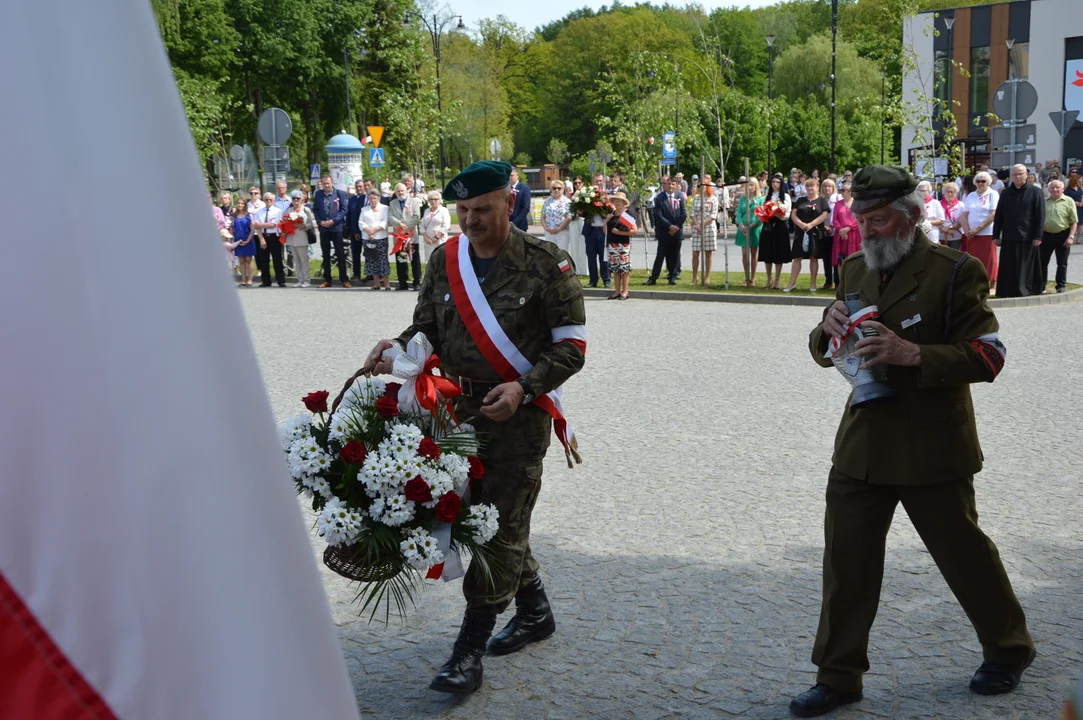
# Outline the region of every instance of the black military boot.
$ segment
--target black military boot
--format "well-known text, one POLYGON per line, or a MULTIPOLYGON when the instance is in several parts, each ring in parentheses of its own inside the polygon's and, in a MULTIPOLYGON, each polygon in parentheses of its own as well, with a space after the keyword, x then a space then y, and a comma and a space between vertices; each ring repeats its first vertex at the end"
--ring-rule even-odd
POLYGON ((451 656, 430 684, 430 688, 436 691, 459 694, 470 694, 481 686, 483 675, 482 657, 485 652, 487 642, 495 625, 497 614, 490 610, 467 610, 451 656))
POLYGON ((489 642, 489 651, 495 655, 503 655, 518 651, 528 644, 551 636, 556 630, 555 621, 550 605, 539 577, 535 577, 516 593, 516 613, 506 627, 489 642))

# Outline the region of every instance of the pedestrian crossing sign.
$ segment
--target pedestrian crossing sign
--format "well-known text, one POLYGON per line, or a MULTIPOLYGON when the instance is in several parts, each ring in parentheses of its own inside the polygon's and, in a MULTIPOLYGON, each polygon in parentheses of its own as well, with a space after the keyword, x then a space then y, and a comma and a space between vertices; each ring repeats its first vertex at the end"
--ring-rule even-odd
POLYGON ((384 149, 380 148, 370 148, 370 152, 369 163, 370 167, 383 167, 385 163, 384 149))

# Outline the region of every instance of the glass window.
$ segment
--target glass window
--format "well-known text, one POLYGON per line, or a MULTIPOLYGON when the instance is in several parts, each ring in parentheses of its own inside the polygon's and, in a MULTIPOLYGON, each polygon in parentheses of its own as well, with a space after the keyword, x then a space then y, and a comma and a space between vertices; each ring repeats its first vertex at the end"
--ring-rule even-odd
POLYGON ((983 113, 990 110, 989 86, 990 72, 990 46, 971 48, 970 79, 970 103, 969 112, 974 113, 983 113))
POLYGON ((1025 79, 1029 77, 1029 42, 1016 42, 1008 53, 1008 79, 1014 79, 1016 78, 1025 79))
POLYGON ((946 50, 936 50, 935 54, 934 67, 934 96, 941 110, 951 108, 951 81, 953 68, 950 53, 946 50))

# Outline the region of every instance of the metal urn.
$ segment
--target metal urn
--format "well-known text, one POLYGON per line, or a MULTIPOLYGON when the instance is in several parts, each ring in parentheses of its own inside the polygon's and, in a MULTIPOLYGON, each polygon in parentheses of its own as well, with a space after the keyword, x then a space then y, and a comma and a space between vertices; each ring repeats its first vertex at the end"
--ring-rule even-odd
POLYGON ((849 407, 859 409, 891 400, 896 396, 896 392, 887 381, 887 365, 878 365, 871 368, 859 369, 864 358, 855 355, 857 342, 866 337, 872 337, 878 334, 875 330, 859 327, 861 323, 878 317, 876 306, 865 306, 857 293, 846 294, 845 304, 849 312, 851 321, 846 335, 842 338, 833 338, 830 344, 828 353, 834 365, 853 388, 849 402, 849 407))

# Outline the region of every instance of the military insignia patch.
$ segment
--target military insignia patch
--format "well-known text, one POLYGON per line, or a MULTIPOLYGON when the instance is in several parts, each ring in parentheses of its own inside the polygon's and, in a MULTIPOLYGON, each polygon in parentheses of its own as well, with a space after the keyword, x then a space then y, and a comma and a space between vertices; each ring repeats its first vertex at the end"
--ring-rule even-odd
POLYGON ((457 181, 452 184, 451 188, 454 193, 458 198, 463 199, 467 197, 468 191, 467 189, 461 181, 457 181))
POLYGON ((569 261, 565 259, 558 263, 558 267, 562 273, 570 270, 571 266, 569 261))

